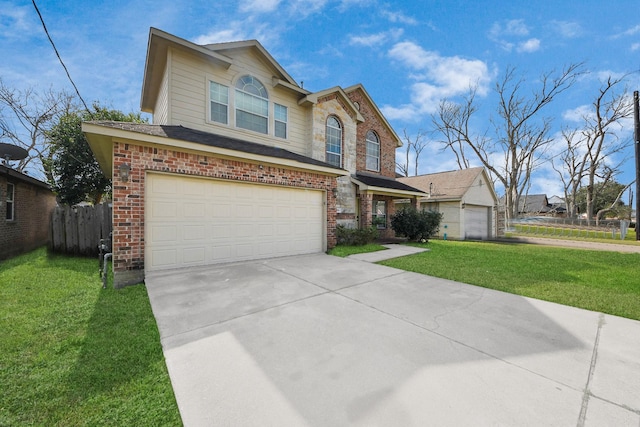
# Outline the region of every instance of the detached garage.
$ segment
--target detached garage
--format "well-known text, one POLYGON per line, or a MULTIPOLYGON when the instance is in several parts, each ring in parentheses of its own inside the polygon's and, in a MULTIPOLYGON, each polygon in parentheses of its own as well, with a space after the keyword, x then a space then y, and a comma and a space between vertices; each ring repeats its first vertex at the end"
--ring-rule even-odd
POLYGON ((461 170, 422 175, 413 177, 397 178, 402 182, 424 191, 429 196, 419 199, 420 208, 441 212, 443 216, 438 237, 442 239, 465 240, 465 239, 480 240, 492 239, 496 237, 496 212, 498 201, 492 182, 483 167, 475 167, 461 170))
POLYGON ((177 126, 114 122, 85 122, 82 128, 101 167, 113 180, 113 251, 114 285, 118 287, 142 282, 146 271, 186 267, 300 254, 323 252, 335 245, 337 176, 349 175, 346 171, 323 162, 285 150, 177 126))

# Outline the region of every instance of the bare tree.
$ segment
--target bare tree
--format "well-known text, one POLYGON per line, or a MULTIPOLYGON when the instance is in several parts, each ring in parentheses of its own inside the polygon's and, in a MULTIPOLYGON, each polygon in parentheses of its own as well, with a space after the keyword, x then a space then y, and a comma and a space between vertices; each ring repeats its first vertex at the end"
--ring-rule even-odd
POLYGON ((565 202, 567 207, 567 213, 568 217, 575 218, 577 215, 577 202, 576 198, 584 175, 584 163, 580 149, 579 134, 577 130, 571 130, 563 129, 562 133, 562 137, 566 145, 566 149, 562 151, 559 157, 559 162, 553 157, 551 157, 551 164, 553 168, 558 174, 562 182, 565 202))
POLYGON ((409 176, 411 168, 411 155, 412 153, 416 156, 413 161, 414 171, 414 176, 418 175, 420 156, 427 145, 426 132, 420 130, 413 138, 404 128, 403 133, 406 148, 405 149, 405 163, 396 165, 397 171, 404 176, 409 176))
POLYGON ((442 151, 450 150, 455 155, 458 166, 461 170, 470 167, 470 163, 465 150, 468 141, 472 140, 476 141, 480 144, 484 144, 484 138, 472 134, 470 122, 477 108, 474 102, 477 88, 473 86, 461 105, 451 101, 445 100, 440 104, 437 116, 432 116, 432 122, 434 129, 442 135, 444 139, 439 141, 442 145, 442 151))
POLYGON ((621 189, 616 198, 611 204, 609 207, 602 209, 598 210, 598 211, 595 218, 596 222, 596 226, 598 226, 600 220, 605 213, 612 211, 617 207, 620 200, 624 192, 632 186, 635 182, 635 180, 632 181, 632 182, 628 184, 623 188, 621 189))
MULTIPOLYGON (((582 64, 573 64, 566 67, 555 77, 553 71, 542 75, 539 81, 541 87, 528 96, 524 95, 524 78, 516 76, 515 68, 510 67, 496 84, 494 90, 498 96, 497 117, 492 120, 493 133, 472 134, 470 123, 477 110, 475 99, 476 88, 472 88, 460 106, 449 100, 442 100, 438 112, 433 118, 437 130, 445 136, 444 144, 453 141, 448 147, 453 150, 458 147, 469 148, 497 182, 501 183, 505 190, 505 204, 507 219, 515 217, 518 209, 520 198, 530 184, 531 174, 540 163, 551 139, 549 135, 551 118, 540 116, 542 110, 560 94, 572 86, 576 79, 581 73, 582 64)), ((458 148, 456 154, 461 165, 467 164, 468 155, 458 148)))
POLYGON ((62 114, 71 111, 74 107, 74 97, 64 91, 56 92, 51 89, 39 92, 32 88, 21 90, 11 88, 0 79, 0 139, 24 148, 29 153, 28 157, 18 162, 16 169, 24 172, 28 167, 44 174, 48 181, 52 183, 52 178, 46 166, 51 159, 51 153, 45 139, 46 133, 62 114))
POLYGON ((586 201, 586 213, 589 220, 593 218, 593 203, 597 196, 597 189, 596 182, 606 183, 613 179, 619 174, 622 163, 611 164, 616 154, 621 152, 630 146, 631 140, 620 140, 616 132, 622 129, 621 120, 630 117, 633 112, 633 105, 628 96, 627 89, 623 89, 621 93, 616 93, 615 89, 623 82, 624 77, 616 78, 608 77, 607 81, 602 84, 596 98, 592 104, 592 111, 582 116, 582 127, 578 131, 580 135, 579 142, 584 153, 579 163, 580 167, 574 180, 586 179, 587 194, 586 201))
POLYGON ((566 149, 558 156, 560 165, 552 158, 553 167, 559 175, 563 183, 565 197, 569 217, 577 217, 577 198, 578 192, 582 185, 586 185, 586 213, 589 220, 593 219, 594 203, 598 195, 598 189, 604 187, 596 185, 596 181, 605 185, 619 173, 622 162, 617 164, 611 164, 616 154, 624 150, 630 145, 630 141, 621 141, 618 137, 616 131, 621 129, 621 120, 630 116, 633 110, 626 88, 620 93, 615 93, 615 87, 621 84, 624 78, 614 79, 610 77, 601 86, 590 110, 581 116, 581 127, 573 129, 563 128, 562 136, 566 144, 566 149))

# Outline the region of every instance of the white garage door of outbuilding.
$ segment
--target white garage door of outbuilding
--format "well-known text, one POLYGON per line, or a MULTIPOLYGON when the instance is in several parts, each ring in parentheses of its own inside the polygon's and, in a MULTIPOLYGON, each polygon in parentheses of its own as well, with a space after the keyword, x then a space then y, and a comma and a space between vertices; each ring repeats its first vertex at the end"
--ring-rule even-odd
POLYGON ((490 208, 483 206, 474 206, 466 205, 464 212, 465 234, 465 239, 477 239, 484 240, 490 238, 490 208))
POLYGON ((148 173, 146 177, 145 204, 145 270, 155 270, 320 252, 326 250, 324 191, 263 185, 157 173, 148 173))

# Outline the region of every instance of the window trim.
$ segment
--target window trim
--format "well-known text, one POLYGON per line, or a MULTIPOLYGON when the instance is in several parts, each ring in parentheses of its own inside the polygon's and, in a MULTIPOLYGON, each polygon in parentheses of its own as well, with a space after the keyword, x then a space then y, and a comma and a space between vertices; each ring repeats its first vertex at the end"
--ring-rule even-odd
POLYGON ((288 121, 289 115, 287 106, 274 102, 273 105, 274 111, 273 115, 274 123, 274 136, 278 138, 284 139, 288 139, 288 121), (284 111, 285 116, 283 121, 278 119, 277 113, 276 111, 278 107, 281 107, 284 111), (277 124, 280 123, 284 125, 284 136, 279 136, 277 133, 277 124))
POLYGON ((376 132, 370 129, 365 136, 365 168, 371 171, 380 172, 381 168, 381 146, 380 139, 376 132), (377 145, 377 157, 370 156, 369 151, 369 144, 373 145, 377 145), (369 168, 369 159, 375 159, 376 163, 376 168, 369 168), (375 141, 368 138, 371 134, 375 139, 375 141))
POLYGON ((6 221, 15 221, 15 183, 7 182, 5 202, 6 210, 6 221))
POLYGON ((386 200, 374 200, 372 204, 373 205, 372 214, 372 221, 376 226, 377 229, 387 229, 387 216, 388 208, 386 200), (384 209, 384 214, 378 214, 378 205, 383 203, 384 209), (383 218, 384 222, 379 224, 378 218, 383 218))
POLYGON ((290 107, 284 103, 280 103, 270 97, 270 88, 263 84, 261 79, 251 74, 243 74, 235 78, 231 82, 221 83, 218 76, 207 74, 205 83, 207 88, 206 107, 206 123, 217 126, 224 126, 230 129, 241 131, 246 131, 260 135, 264 135, 282 140, 288 140, 290 133, 290 129, 289 125, 291 116, 290 107), (238 92, 266 102, 266 115, 257 114, 246 109, 238 108, 238 92), (238 111, 258 117, 266 118, 266 132, 238 126, 238 111), (253 91, 242 90, 238 86, 243 79, 248 77, 260 84, 266 97, 257 96, 253 91), (227 104, 221 103, 212 99, 211 92, 212 83, 227 89, 227 104), (221 121, 214 120, 212 116, 212 102, 226 107, 226 123, 221 121), (285 109, 286 117, 284 121, 276 118, 276 110, 278 106, 285 109), (284 127, 284 136, 277 135, 276 127, 284 127))
POLYGON ((270 106, 269 95, 265 85, 257 78, 249 74, 246 74, 239 77, 234 85, 234 100, 235 122, 235 127, 241 129, 247 130, 261 134, 270 135, 270 106), (265 119, 266 127, 264 132, 239 125, 239 112, 241 112, 254 117, 265 119), (238 100, 239 98, 238 93, 252 100, 256 100, 261 103, 266 103, 266 107, 265 109, 266 115, 244 108, 240 108, 238 100), (246 77, 251 79, 252 85, 257 87, 253 82, 257 82, 262 87, 258 87, 259 92, 264 92, 264 96, 253 93, 244 89, 250 84, 246 82, 242 83, 246 77), (241 88, 238 86, 240 85, 244 86, 241 88))
POLYGON ((208 79, 209 84, 208 109, 208 116, 209 122, 217 123, 227 125, 229 125, 230 118, 229 115, 230 109, 229 107, 231 102, 229 91, 229 86, 219 83, 212 79, 208 79), (227 93, 226 96, 227 100, 226 104, 213 100, 211 94, 213 84, 214 84, 226 89, 227 93), (213 113, 212 104, 215 103, 226 107, 226 122, 218 121, 213 119, 213 113))
POLYGON ((338 117, 334 115, 330 115, 326 118, 325 125, 325 161, 330 164, 337 167, 341 168, 343 164, 343 137, 344 133, 343 131, 344 127, 338 117), (337 153, 329 151, 329 128, 336 129, 340 131, 339 138, 340 140, 338 146, 340 151, 337 153), (337 165, 328 160, 328 155, 338 155, 339 161, 337 165), (329 125, 329 120, 334 119, 337 123, 339 127, 334 127, 329 125))

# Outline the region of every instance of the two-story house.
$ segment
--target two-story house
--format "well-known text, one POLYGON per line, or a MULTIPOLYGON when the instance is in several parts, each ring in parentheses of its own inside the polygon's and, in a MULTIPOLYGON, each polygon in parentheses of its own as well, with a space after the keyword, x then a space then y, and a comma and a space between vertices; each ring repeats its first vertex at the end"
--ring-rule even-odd
POLYGON ((375 223, 383 235, 389 232, 389 216, 394 213, 394 198, 415 200, 425 193, 395 180, 395 150, 402 143, 362 85, 311 92, 298 84, 256 40, 199 45, 153 28, 150 33, 142 89, 141 110, 152 114, 152 124, 109 122, 85 122, 82 128, 105 174, 113 179, 113 239, 114 285, 119 286, 141 282, 146 271, 327 251, 336 244, 335 231, 337 224, 361 228, 375 223))

